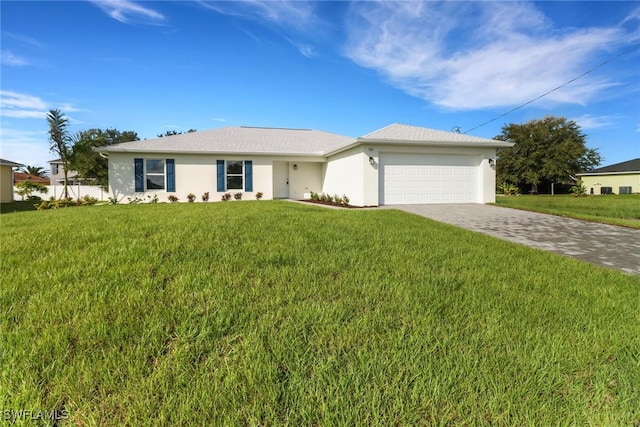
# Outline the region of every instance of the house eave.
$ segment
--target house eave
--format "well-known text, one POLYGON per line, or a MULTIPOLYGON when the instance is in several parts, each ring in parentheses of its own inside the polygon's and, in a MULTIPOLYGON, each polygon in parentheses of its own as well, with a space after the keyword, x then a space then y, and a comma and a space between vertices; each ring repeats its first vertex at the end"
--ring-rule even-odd
POLYGON ((435 141, 417 141, 405 140, 383 139, 379 139, 357 138, 354 142, 325 153, 324 154, 325 157, 329 157, 360 145, 383 145, 406 146, 446 147, 459 148, 457 147, 468 148, 472 147, 481 148, 506 148, 511 147, 515 144, 513 143, 495 140, 495 142, 457 142, 435 141))
POLYGON ((199 155, 241 156, 282 157, 309 158, 318 161, 324 161, 323 154, 319 152, 314 153, 286 152, 243 151, 233 151, 229 150, 223 151, 182 150, 166 150, 147 149, 143 150, 137 149, 96 149, 96 151, 103 153, 134 153, 142 155, 151 154, 176 154, 199 155))
POLYGON ((576 176, 596 176, 617 175, 629 175, 640 174, 640 171, 623 171, 619 172, 613 172, 593 173, 588 172, 580 173, 576 174, 576 176))

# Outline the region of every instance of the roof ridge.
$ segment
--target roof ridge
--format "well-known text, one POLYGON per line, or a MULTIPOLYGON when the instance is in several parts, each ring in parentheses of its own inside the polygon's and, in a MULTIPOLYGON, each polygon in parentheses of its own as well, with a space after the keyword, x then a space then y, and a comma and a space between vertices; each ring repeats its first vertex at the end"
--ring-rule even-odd
POLYGON ((296 128, 276 127, 256 126, 239 126, 240 128, 255 129, 265 129, 282 130, 286 130, 305 131, 313 131, 313 129, 303 128, 296 128))

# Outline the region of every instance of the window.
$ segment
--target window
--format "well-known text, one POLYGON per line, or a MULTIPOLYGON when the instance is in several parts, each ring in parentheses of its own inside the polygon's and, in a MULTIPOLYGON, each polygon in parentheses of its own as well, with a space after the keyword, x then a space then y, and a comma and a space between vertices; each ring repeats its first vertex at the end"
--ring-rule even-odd
POLYGON ((226 186, 227 190, 243 189, 243 161, 226 161, 226 180, 227 184, 226 186))
POLYGON ((630 186, 620 186, 619 189, 619 194, 632 194, 632 187, 630 186))
POLYGON ((152 190, 165 190, 171 192, 175 191, 175 159, 148 159, 134 158, 134 170, 135 192, 142 192, 152 190))
POLYGON ((53 175, 57 175, 59 172, 59 165, 56 163, 52 163, 51 166, 51 174, 53 175))
POLYGON ((165 159, 146 159, 146 190, 163 190, 165 187, 165 159))
POLYGON ((249 160, 246 161, 216 160, 217 170, 217 191, 222 192, 230 190, 243 190, 247 192, 253 192, 253 163, 249 160))
POLYGON ((601 195, 612 194, 613 194, 612 187, 601 187, 601 195))

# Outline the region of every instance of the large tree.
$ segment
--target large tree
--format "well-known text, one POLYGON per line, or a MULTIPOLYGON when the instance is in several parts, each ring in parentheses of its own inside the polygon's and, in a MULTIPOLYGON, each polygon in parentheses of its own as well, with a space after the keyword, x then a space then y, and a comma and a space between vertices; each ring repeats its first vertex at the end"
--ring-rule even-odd
POLYGON ((70 168, 71 159, 72 155, 72 151, 70 146, 71 140, 68 129, 68 120, 62 112, 58 109, 54 110, 50 110, 47 116, 47 122, 49 126, 49 131, 50 151, 58 156, 62 162, 64 177, 62 198, 68 198, 68 172, 70 168))
POLYGON ((91 129, 76 133, 73 138, 72 155, 72 168, 77 171, 79 177, 87 179, 95 179, 97 184, 107 188, 108 184, 108 167, 107 160, 94 150, 94 148, 106 146, 119 143, 139 140, 137 133, 133 131, 125 131, 121 132, 116 129, 91 129))
POLYGON ((561 117, 547 116, 542 119, 533 120, 523 124, 513 124, 505 125, 502 129, 502 133, 494 139, 513 142, 515 146, 498 150, 497 179, 499 183, 507 182, 521 186, 530 183, 533 194, 538 192, 538 185, 544 181, 552 183, 573 184, 577 173, 593 169, 601 163, 602 159, 596 149, 590 149, 586 147, 586 136, 575 122, 561 117))

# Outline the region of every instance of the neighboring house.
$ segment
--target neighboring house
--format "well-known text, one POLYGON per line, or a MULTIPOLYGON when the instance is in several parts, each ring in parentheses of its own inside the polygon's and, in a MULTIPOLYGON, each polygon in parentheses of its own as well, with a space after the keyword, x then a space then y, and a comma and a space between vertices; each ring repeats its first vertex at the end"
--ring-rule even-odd
MULTIPOLYGON (((50 179, 51 185, 64 185, 64 177, 63 162, 59 159, 48 161, 50 168, 50 179)), ((74 170, 69 170, 67 174, 67 181, 68 185, 81 185, 85 183, 83 179, 77 178, 78 173, 74 170)))
POLYGON ((13 193, 13 189, 14 175, 13 168, 20 167, 24 165, 18 163, 2 159, 0 159, 0 203, 9 203, 14 200, 13 193))
POLYGON ((584 172, 576 175, 582 180, 589 194, 627 194, 640 193, 640 158, 631 160, 592 170, 588 172, 584 172))
POLYGON ((50 181, 48 177, 43 177, 29 174, 20 172, 14 172, 13 177, 14 186, 24 181, 29 180, 33 183, 35 183, 47 186, 50 185, 50 181))
POLYGON ((98 149, 109 156, 109 192, 118 199, 157 195, 164 201, 170 193, 184 201, 190 192, 198 197, 208 191, 212 200, 219 200, 223 194, 242 192, 244 199, 254 199, 257 192, 262 192, 264 199, 290 198, 295 199, 308 198, 311 192, 346 195, 354 206, 369 206, 420 203, 491 203, 495 201, 495 167, 496 149, 514 145, 506 142, 400 124, 394 124, 358 138, 354 138, 315 130, 248 127, 230 127, 118 144, 98 149))

